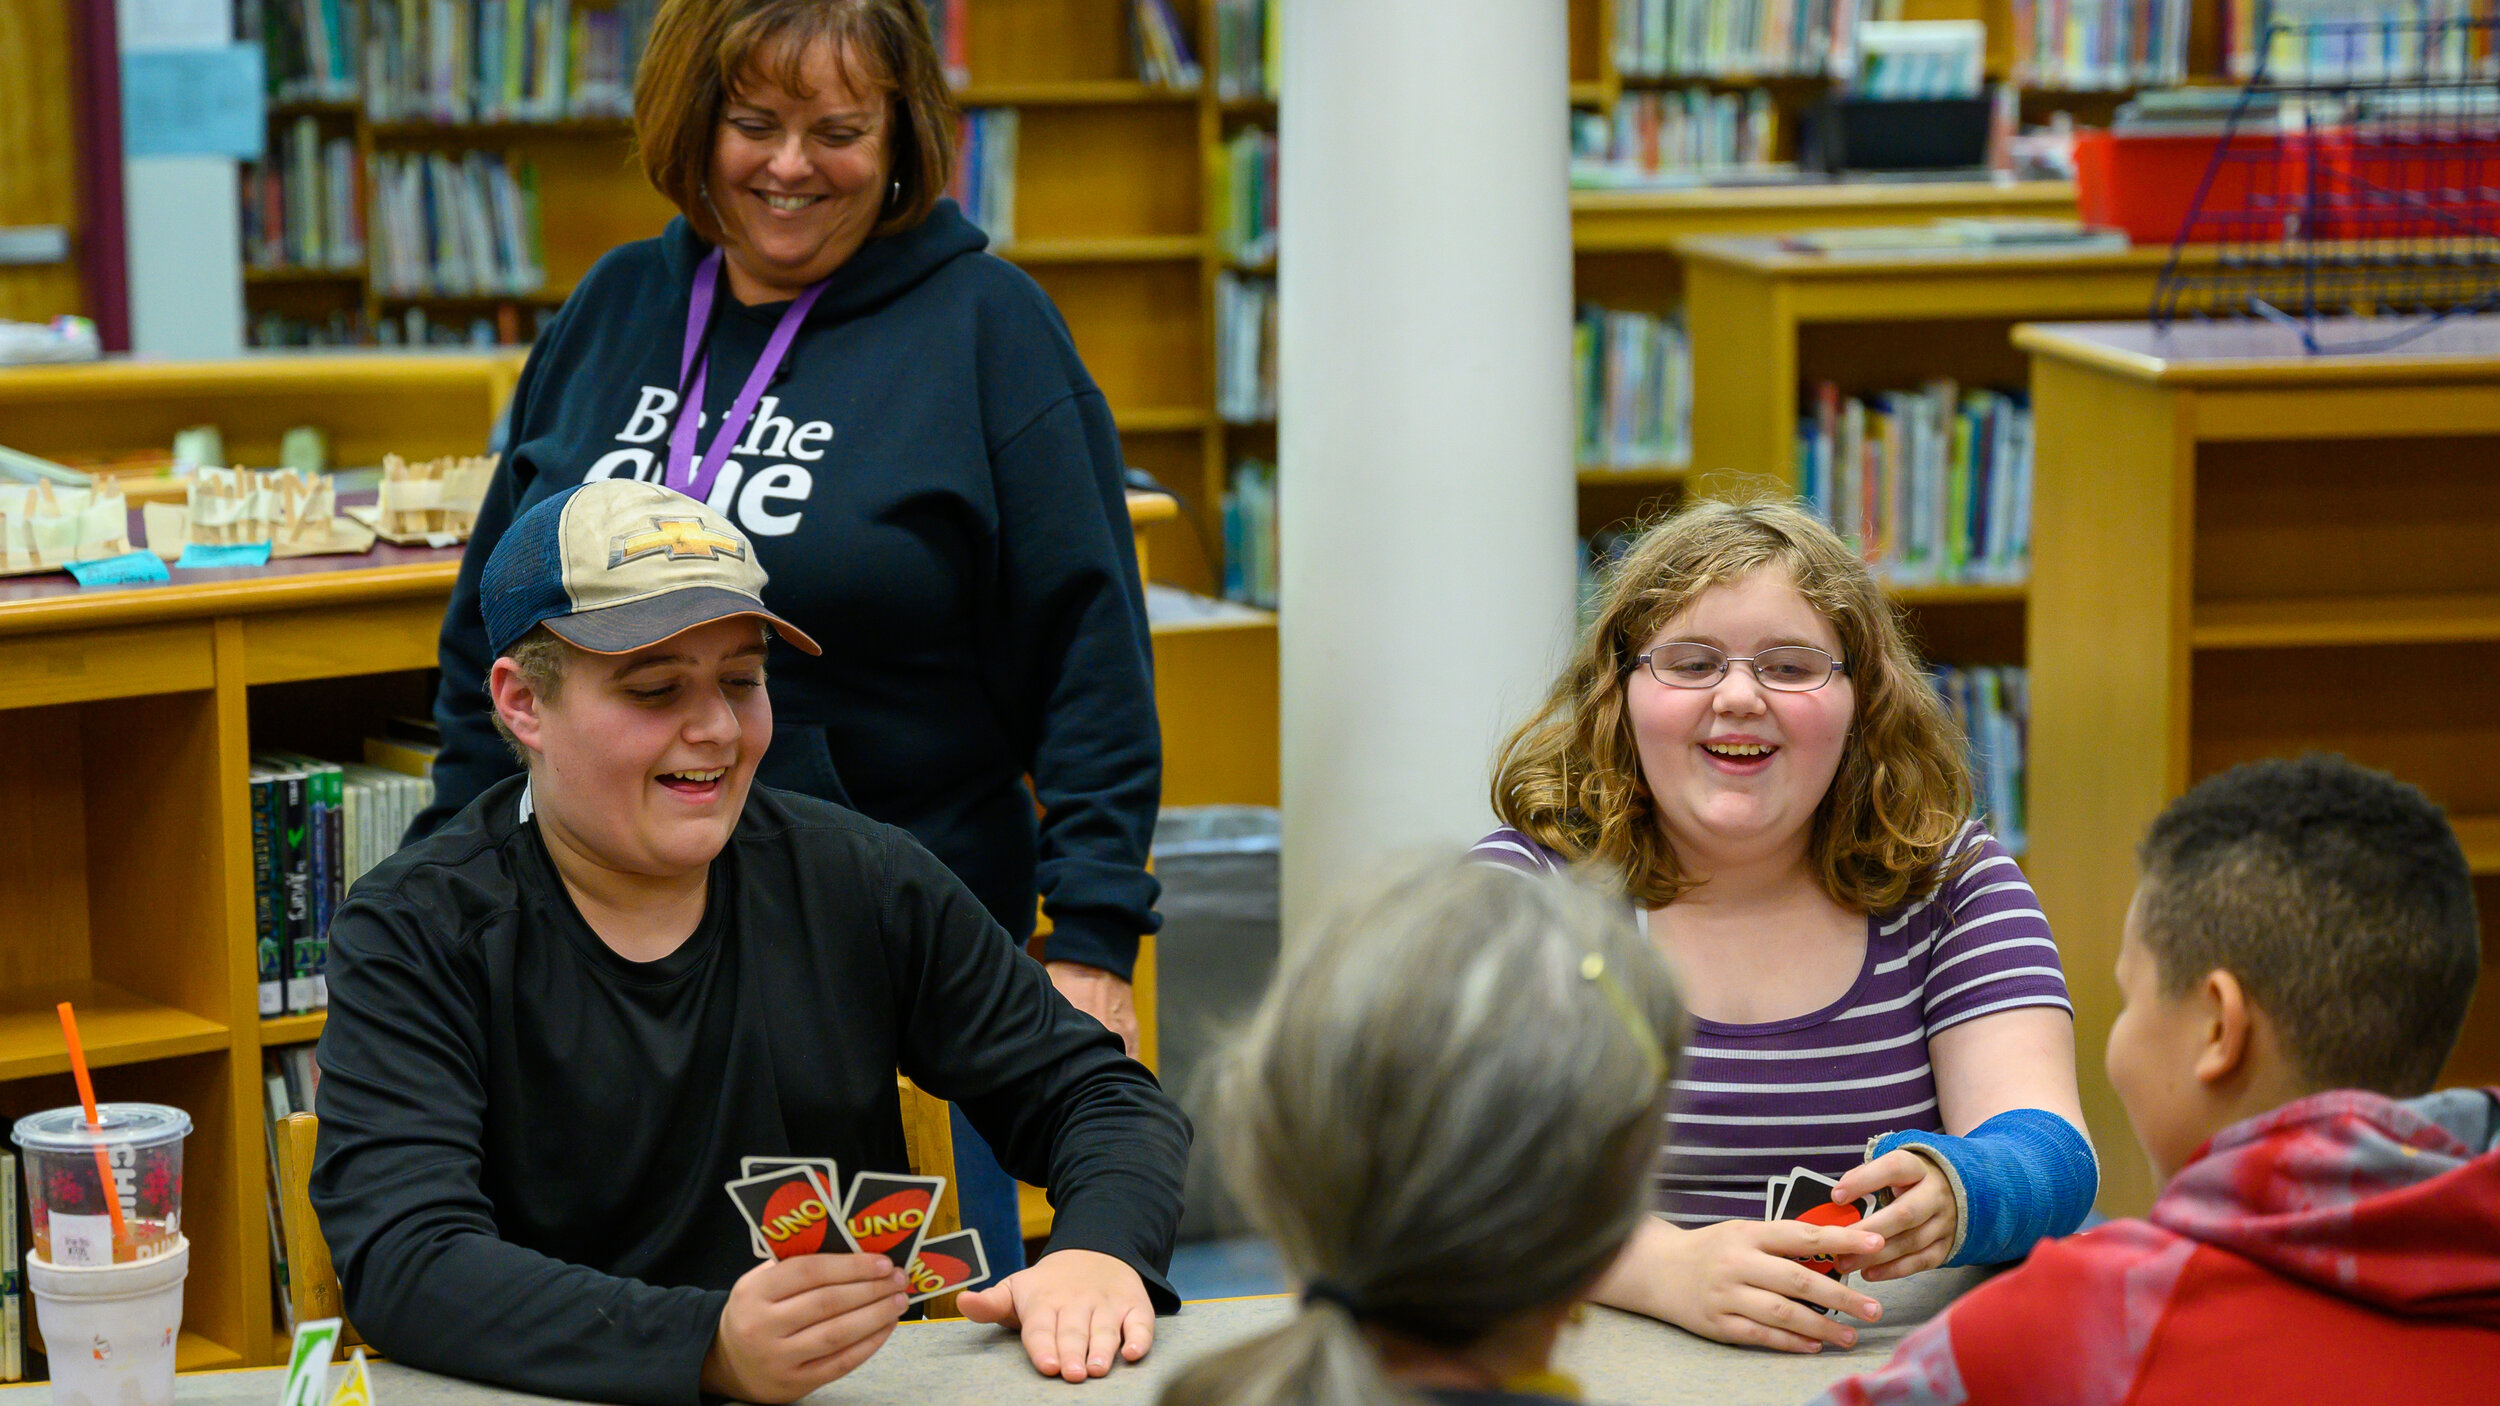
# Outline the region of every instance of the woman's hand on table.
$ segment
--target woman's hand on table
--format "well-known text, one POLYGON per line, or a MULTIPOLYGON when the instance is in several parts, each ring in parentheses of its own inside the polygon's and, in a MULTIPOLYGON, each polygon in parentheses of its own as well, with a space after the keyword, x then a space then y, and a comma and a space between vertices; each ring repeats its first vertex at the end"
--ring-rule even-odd
POLYGON ((1941 1265, 1951 1253, 1957 1235, 1959 1209, 1948 1178, 1926 1157, 1908 1148, 1901 1148, 1851 1170, 1839 1182, 1832 1196, 1836 1202, 1855 1200, 1889 1187, 1894 1195, 1890 1203, 1853 1227, 1882 1236, 1882 1248, 1872 1254, 1852 1254, 1839 1261, 1840 1273, 1858 1272, 1869 1281, 1895 1280, 1941 1265))
POLYGON ((757 1266, 736 1280, 701 1371, 703 1390, 750 1403, 791 1402, 860 1366, 885 1342, 908 1302, 907 1277, 886 1255, 854 1254, 805 1254, 757 1266))
POLYGON ((1130 1058, 1139 1057, 1140 1030, 1131 983, 1103 969, 1086 964, 1067 961, 1052 961, 1045 963, 1050 979, 1060 995, 1082 1012, 1090 1016, 1120 1037, 1130 1058))
POLYGON ((986 1289, 960 1294, 956 1304, 968 1320, 1020 1329, 1025 1349, 1038 1372, 1076 1383, 1109 1374, 1114 1355, 1131 1364, 1145 1357, 1154 1337, 1154 1311, 1144 1283, 1135 1270, 1115 1257, 1090 1250, 1066 1249, 1045 1254, 1036 1264, 986 1289))
POLYGON ((1857 1227, 1822 1227, 1795 1221, 1767 1222, 1730 1220, 1688 1231, 1648 1217, 1590 1295, 1598 1302, 1655 1317, 1716 1341, 1802 1353, 1819 1352, 1824 1344, 1848 1348, 1856 1342, 1856 1326, 1816 1311, 1826 1307, 1871 1323, 1881 1315, 1880 1304, 1837 1280, 1797 1261, 1806 1257, 1860 1255, 1881 1250, 1882 1241, 1857 1227))

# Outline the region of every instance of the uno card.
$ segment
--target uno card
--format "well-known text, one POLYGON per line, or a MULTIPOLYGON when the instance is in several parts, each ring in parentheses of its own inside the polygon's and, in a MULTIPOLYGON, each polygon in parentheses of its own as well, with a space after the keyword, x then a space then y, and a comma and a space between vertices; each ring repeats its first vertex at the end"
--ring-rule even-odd
POLYGON ((801 1254, 846 1251, 838 1214, 811 1167, 793 1167, 728 1182, 725 1189, 772 1259, 786 1259, 801 1254))
MULTIPOLYGON (((825 1203, 828 1207, 839 1205, 839 1198, 834 1189, 843 1185, 836 1164, 832 1158, 814 1157, 748 1156, 740 1159, 741 1177, 751 1177, 796 1167, 808 1168, 816 1172, 825 1203)), ((751 1246, 759 1259, 769 1257, 769 1251, 759 1230, 750 1225, 751 1246)))
POLYGON ((899 1267, 909 1270, 946 1182, 943 1177, 869 1173, 864 1171, 855 1177, 844 1213, 849 1238, 860 1252, 885 1254, 899 1267))
MULTIPOLYGON (((1773 1219, 1796 1220, 1811 1224, 1836 1227, 1853 1225, 1890 1201, 1888 1189, 1846 1203, 1835 1203, 1829 1198, 1838 1181, 1799 1166, 1784 1179, 1787 1187, 1773 1219)), ((1832 1274, 1837 1260, 1829 1256, 1815 1256, 1800 1261, 1821 1273, 1832 1274)))
POLYGON ((911 1303, 978 1284, 990 1276, 978 1231, 968 1229, 922 1243, 908 1272, 911 1303))
POLYGON ((1763 1217, 1767 1222, 1783 1219, 1783 1211, 1791 1189, 1792 1175, 1770 1177, 1766 1185, 1763 1217))

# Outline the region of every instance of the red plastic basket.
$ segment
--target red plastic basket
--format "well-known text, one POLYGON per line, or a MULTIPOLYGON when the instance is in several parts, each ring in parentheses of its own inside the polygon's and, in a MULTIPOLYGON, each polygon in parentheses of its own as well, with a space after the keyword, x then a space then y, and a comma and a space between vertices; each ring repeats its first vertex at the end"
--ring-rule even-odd
MULTIPOLYGON (((2089 128, 2077 134, 2076 150, 2079 214, 2085 224, 2124 229, 2137 244, 2166 245, 2181 237, 2219 142, 2219 135, 2124 134, 2089 128)), ((2276 136, 2269 133, 2235 135, 2194 228, 2185 232, 2188 242, 2271 242, 2284 237, 2283 215, 2298 210, 2302 186, 2287 179, 2276 136)))
POLYGON ((2500 126, 2483 126, 2433 134, 2333 131, 2284 139, 2285 160, 2299 169, 2286 174, 2287 183, 2306 189, 2314 181, 2314 237, 2326 240, 2412 239, 2500 235, 2500 126))

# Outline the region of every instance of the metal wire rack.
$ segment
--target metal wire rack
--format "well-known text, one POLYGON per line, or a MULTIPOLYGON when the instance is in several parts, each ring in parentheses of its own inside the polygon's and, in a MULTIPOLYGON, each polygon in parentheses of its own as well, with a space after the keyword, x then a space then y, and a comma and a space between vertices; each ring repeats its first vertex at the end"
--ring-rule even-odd
POLYGON ((2183 318, 2261 318, 2295 327, 2309 353, 2382 350, 2410 340, 2448 317, 2500 308, 2500 44, 2500 18, 2343 21, 2269 25, 2256 68, 2232 108, 2156 287, 2151 319, 2159 327, 2183 318), (2349 315, 2374 318, 2368 340, 2321 345, 2318 321, 2349 315), (2197 245, 2219 245, 2211 259, 2185 256, 2197 245))

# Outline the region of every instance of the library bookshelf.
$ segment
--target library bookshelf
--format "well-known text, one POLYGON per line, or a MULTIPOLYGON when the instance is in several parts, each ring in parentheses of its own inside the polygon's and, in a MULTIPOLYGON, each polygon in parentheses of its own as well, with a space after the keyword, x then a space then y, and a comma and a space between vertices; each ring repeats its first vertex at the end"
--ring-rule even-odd
MULTIPOLYGON (((352 758, 388 717, 429 711, 437 636, 462 551, 380 547, 363 557, 304 558, 253 571, 187 573, 171 586, 83 591, 61 574, 0 579, 0 887, 12 900, 0 917, 0 1119, 76 1101, 52 1005, 75 1001, 100 1097, 170 1102, 196 1120, 187 1155, 186 1229, 193 1245, 179 1362, 183 1370, 284 1361, 284 1339, 273 1330, 261 1051, 319 1038, 322 1014, 258 1018, 246 766, 256 747, 352 758)), ((0 418, 28 451, 73 460, 161 447, 179 426, 215 422, 239 459, 271 461, 287 425, 319 424, 343 462, 477 452, 519 373, 519 351, 259 354, 220 364, 127 362, 17 369, 0 378, 0 418)), ((1177 800, 1274 799, 1274 617, 1260 618, 1158 634, 1158 693, 1177 800), (1262 773, 1243 769, 1243 734, 1270 739, 1262 773)), ((1175 513, 1169 498, 1131 494, 1133 529, 1142 536, 1175 513)), ((1152 1060, 1152 940, 1140 949, 1139 1007, 1152 1060)))
MULTIPOLYGON (((2500 320, 2463 318, 2389 354, 2304 356, 2290 331, 2249 324, 2181 324, 2165 337, 2142 323, 2025 325, 2012 338, 2031 360, 2036 432, 2037 535, 2028 612, 2033 695, 2031 876, 2059 941, 2077 1013, 2079 1051, 2101 1049, 2118 1005, 2111 969, 2136 876, 2132 848, 2160 807, 2199 779, 2242 761, 2330 749, 2414 783, 2448 810, 2475 878, 2487 972, 2500 955, 2500 717, 2489 704, 2500 677, 2500 320)), ((2099 1060, 2081 1060, 2086 1112, 2102 1154, 2104 1212, 2141 1214, 2154 1190, 2099 1060)), ((2441 1084, 2500 1083, 2500 990, 2486 977, 2441 1084)))

